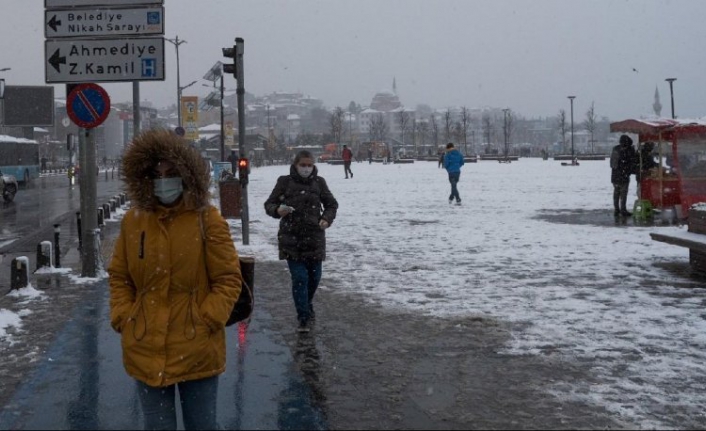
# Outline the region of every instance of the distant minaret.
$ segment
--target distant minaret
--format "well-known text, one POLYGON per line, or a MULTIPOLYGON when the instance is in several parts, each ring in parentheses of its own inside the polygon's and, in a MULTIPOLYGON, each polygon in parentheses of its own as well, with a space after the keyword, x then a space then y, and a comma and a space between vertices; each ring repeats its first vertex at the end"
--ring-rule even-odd
POLYGON ((654 98, 653 109, 657 117, 661 117, 661 111, 662 107, 659 96, 658 88, 656 86, 654 98))
POLYGON ((397 78, 393 77, 393 84, 392 86, 393 92, 396 96, 397 94, 396 83, 396 79, 397 78))

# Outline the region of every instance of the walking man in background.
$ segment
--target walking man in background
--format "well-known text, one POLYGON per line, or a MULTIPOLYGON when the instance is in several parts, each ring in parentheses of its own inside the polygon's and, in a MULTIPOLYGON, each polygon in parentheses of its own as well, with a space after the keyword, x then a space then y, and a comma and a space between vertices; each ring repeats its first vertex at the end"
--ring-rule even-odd
POLYGON ((460 178, 461 168, 464 164, 464 159, 460 152, 454 148, 454 144, 450 142, 446 145, 446 152, 443 157, 443 165, 447 172, 449 177, 449 181, 451 185, 451 193, 449 197, 449 203, 450 205, 455 198, 457 206, 461 204, 461 199, 457 188, 457 184, 460 178))
POLYGON ((633 214, 628 212, 626 205, 630 179, 630 175, 635 172, 636 161, 637 159, 632 139, 626 135, 622 135, 619 140, 619 144, 614 147, 611 154, 610 164, 611 168, 611 179, 614 189, 613 195, 614 211, 614 216, 630 216, 633 214))
POLYGON ((348 178, 348 174, 350 173, 350 177, 353 178, 353 174, 350 168, 352 159, 352 152, 344 143, 342 153, 342 158, 344 162, 344 168, 345 176, 346 180, 348 178))

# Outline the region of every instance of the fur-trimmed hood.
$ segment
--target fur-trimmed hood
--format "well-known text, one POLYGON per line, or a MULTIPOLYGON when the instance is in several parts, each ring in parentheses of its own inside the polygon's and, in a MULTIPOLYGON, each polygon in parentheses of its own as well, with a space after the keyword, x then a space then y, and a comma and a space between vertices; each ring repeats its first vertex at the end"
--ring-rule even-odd
POLYGON ((166 160, 174 163, 181 176, 184 190, 182 199, 184 206, 188 209, 200 209, 209 204, 209 173, 203 160, 198 151, 190 146, 186 141, 170 131, 162 129, 143 132, 127 147, 122 160, 122 172, 127 191, 134 206, 141 209, 154 211, 160 204, 154 193, 152 172, 157 163, 161 160, 166 160))

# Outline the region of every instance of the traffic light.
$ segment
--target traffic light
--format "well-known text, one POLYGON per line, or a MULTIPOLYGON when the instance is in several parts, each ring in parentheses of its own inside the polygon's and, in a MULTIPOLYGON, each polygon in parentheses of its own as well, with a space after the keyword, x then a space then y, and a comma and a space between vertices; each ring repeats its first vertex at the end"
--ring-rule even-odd
POLYGON ((240 158, 238 161, 239 179, 242 186, 248 183, 248 176, 250 168, 250 164, 249 159, 245 158, 240 158))
POLYGON ((233 58, 233 64, 223 64, 223 72, 231 74, 237 79, 236 56, 236 45, 231 48, 222 48, 223 56, 227 58, 233 58))

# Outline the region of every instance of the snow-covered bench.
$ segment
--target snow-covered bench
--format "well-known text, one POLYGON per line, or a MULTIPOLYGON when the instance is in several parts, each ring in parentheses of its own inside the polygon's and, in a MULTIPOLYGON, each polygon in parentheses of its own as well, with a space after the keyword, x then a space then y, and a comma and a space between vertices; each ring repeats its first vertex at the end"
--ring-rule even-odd
POLYGON ((690 265, 696 270, 702 272, 706 272, 706 209, 696 208, 690 210, 688 225, 688 231, 682 231, 672 234, 652 233, 650 234, 653 240, 667 243, 688 248, 689 250, 690 265))

